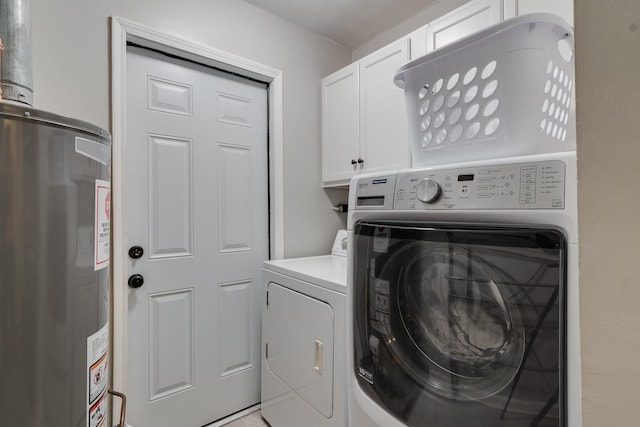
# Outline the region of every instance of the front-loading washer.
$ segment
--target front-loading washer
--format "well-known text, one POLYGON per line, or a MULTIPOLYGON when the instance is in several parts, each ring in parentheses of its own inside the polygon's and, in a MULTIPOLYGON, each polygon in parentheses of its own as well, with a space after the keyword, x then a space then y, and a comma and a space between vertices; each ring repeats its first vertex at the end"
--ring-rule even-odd
POLYGON ((355 177, 350 185, 348 302, 349 426, 354 427, 436 426, 440 427, 489 426, 581 426, 577 247, 576 152, 567 152, 442 166, 355 177))
POLYGON ((264 262, 263 277, 267 289, 262 312, 262 334, 263 338, 261 384, 261 414, 272 427, 319 427, 323 426, 342 427, 347 426, 346 325, 346 286, 347 278, 346 245, 346 230, 340 230, 336 237, 331 255, 268 261, 264 262))

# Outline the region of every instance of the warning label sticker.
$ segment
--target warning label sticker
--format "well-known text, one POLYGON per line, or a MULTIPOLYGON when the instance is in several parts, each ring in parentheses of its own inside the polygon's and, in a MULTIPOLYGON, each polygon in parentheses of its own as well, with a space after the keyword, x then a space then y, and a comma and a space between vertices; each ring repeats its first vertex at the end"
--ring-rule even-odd
POLYGON ((87 427, 102 427, 106 421, 107 407, 108 356, 109 340, 109 323, 108 323, 87 339, 87 427))
POLYGON ((94 270, 99 270, 109 265, 110 245, 110 216, 111 212, 110 201, 110 182, 101 180, 96 180, 95 185, 95 216, 94 257, 94 270))
POLYGON ((105 425, 107 410, 107 404, 106 393, 103 393, 100 397, 98 401, 89 409, 88 422, 88 427, 101 427, 105 425))
POLYGON ((94 402, 106 388, 107 374, 107 359, 105 354, 100 360, 90 367, 89 396, 89 401, 94 402))

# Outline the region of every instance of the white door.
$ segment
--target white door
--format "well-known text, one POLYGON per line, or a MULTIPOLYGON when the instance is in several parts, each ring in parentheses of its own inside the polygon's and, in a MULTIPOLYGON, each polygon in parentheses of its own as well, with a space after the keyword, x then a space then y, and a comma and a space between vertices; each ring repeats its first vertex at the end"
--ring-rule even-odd
POLYGON ((139 48, 129 47, 127 51, 127 115, 126 202, 128 247, 140 246, 144 251, 139 259, 129 258, 129 275, 142 275, 144 283, 129 293, 128 342, 128 422, 135 427, 163 426, 199 427, 260 402, 260 314, 262 294, 261 265, 268 255, 267 88, 264 84, 139 48))

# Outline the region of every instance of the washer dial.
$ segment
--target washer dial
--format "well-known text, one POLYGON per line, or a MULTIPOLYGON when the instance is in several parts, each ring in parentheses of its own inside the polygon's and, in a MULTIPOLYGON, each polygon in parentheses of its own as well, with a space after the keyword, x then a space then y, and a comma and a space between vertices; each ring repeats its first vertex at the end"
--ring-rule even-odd
POLYGON ((416 195, 419 200, 425 203, 432 203, 438 200, 441 194, 441 188, 439 184, 434 180, 429 178, 425 178, 417 185, 416 190, 416 195))

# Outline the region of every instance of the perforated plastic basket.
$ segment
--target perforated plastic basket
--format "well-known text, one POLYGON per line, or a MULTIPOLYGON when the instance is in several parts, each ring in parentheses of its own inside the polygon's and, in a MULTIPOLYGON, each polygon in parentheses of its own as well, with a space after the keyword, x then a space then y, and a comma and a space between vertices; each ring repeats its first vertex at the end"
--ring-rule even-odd
POLYGON ((408 115, 413 166, 417 167, 465 161, 575 150, 575 123, 572 95, 574 83, 573 34, 571 27, 560 17, 549 14, 530 14, 508 20, 462 39, 404 65, 397 73, 394 80, 399 87, 404 88, 408 115))

